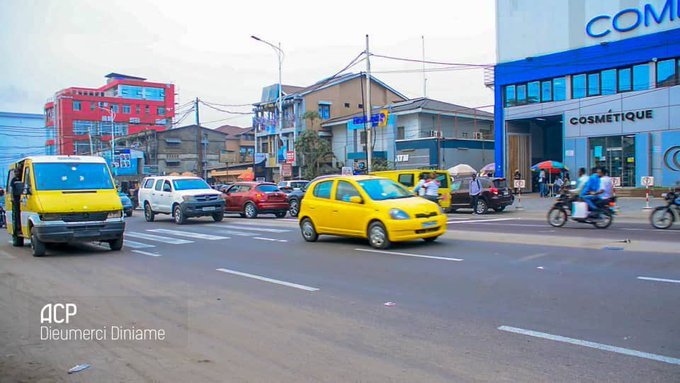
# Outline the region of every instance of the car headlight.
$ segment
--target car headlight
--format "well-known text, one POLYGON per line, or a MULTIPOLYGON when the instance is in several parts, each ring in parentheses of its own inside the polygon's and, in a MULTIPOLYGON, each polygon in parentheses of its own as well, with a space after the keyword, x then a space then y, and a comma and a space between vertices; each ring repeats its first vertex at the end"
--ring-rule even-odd
POLYGON ((107 219, 111 219, 122 218, 123 213, 121 209, 120 211, 112 211, 108 213, 107 218, 107 219))
POLYGON ((184 195, 186 196, 182 196, 183 201, 188 202, 195 200, 193 196, 184 195))
POLYGON ((391 218, 397 220, 403 220, 410 219, 410 216, 404 211, 400 209, 394 208, 392 209, 391 209, 389 213, 391 218))

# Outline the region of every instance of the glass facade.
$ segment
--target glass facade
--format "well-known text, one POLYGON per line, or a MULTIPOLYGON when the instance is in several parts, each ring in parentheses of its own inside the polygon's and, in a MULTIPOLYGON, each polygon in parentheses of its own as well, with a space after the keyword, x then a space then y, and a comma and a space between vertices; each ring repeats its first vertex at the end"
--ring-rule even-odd
POLYGON ((586 96, 586 92, 587 84, 586 86, 587 78, 585 74, 581 74, 572 76, 572 99, 584 98, 586 96))
POLYGON ((527 88, 527 102, 530 103, 536 103, 540 102, 541 98, 540 97, 540 82, 536 81, 528 83, 527 88))
POLYGON ((672 86, 680 84, 679 78, 680 64, 680 60, 672 59, 668 60, 657 61, 656 74, 656 82, 658 87, 668 86, 672 86))
POLYGON ((637 65, 633 67, 633 91, 645 90, 649 89, 650 85, 650 79, 649 64, 643 64, 641 65, 637 65))
POLYGON ((620 177, 622 187, 635 186, 635 135, 626 135, 624 136, 617 136, 597 137, 589 138, 589 151, 590 163, 592 167, 601 167, 607 169, 610 177, 620 177))
POLYGON ((566 78, 564 77, 561 77, 553 79, 553 93, 554 101, 562 101, 566 100, 566 78))
POLYGON ((608 95, 617 93, 616 69, 606 70, 601 72, 601 95, 608 95))

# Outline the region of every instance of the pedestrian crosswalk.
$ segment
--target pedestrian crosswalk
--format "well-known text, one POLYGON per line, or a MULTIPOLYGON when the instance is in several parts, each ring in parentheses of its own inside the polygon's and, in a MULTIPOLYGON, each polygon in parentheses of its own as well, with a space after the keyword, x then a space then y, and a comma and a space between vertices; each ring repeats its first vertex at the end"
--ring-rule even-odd
MULTIPOLYGON (((125 235, 124 246, 130 249, 134 249, 138 252, 142 249, 150 249, 164 244, 175 245, 184 245, 202 241, 223 241, 231 239, 231 236, 240 237, 262 240, 264 235, 275 235, 293 231, 290 229, 258 226, 252 225, 228 225, 212 224, 198 226, 168 229, 151 226, 152 228, 140 230, 126 230, 125 235)), ((283 243, 287 242, 287 240, 272 238, 268 238, 269 241, 283 243)))

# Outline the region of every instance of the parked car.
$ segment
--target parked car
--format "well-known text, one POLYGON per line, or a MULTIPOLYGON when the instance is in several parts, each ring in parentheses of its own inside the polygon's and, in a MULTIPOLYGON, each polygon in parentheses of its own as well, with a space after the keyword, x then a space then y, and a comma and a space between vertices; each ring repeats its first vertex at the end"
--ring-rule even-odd
POLYGON ((416 196, 398 183, 386 178, 370 176, 336 176, 317 180, 311 183, 300 210, 299 219, 302 237, 309 242, 314 242, 322 234, 367 238, 371 246, 381 249, 389 247, 391 243, 421 239, 430 242, 435 240, 447 230, 447 217, 436 203, 416 196))
POLYGON ((301 203, 304 197, 308 185, 306 185, 299 189, 292 191, 288 193, 287 198, 289 205, 289 213, 291 217, 297 217, 299 213, 301 203))
MULTIPOLYGON (((500 178, 478 177, 482 185, 482 191, 477 206, 476 214, 485 214, 490 208, 499 213, 514 202, 514 196, 511 190, 508 186, 505 178, 500 178)), ((457 178, 452 182, 451 195, 451 211, 454 212, 458 209, 463 208, 471 208, 471 198, 469 194, 469 185, 472 177, 465 177, 463 178, 457 178)))
POLYGON ((273 214, 278 218, 283 218, 287 214, 289 207, 286 194, 280 190, 276 184, 272 183, 242 182, 238 182, 223 192, 222 197, 226 204, 224 210, 228 212, 239 213, 241 217, 254 218, 259 214, 273 214))
POLYGON ((153 222, 156 214, 168 214, 172 216, 176 224, 184 224, 189 217, 211 216, 216 222, 223 221, 225 201, 220 197, 221 193, 211 188, 203 179, 196 177, 172 176, 145 177, 139 193, 140 204, 143 205, 146 222, 153 222))
POLYGON ((304 188, 311 181, 305 180, 288 180, 286 181, 280 181, 278 185, 279 189, 284 192, 287 193, 304 188))
POLYGON ((119 196, 122 204, 124 213, 127 217, 131 217, 133 214, 134 207, 132 201, 128 195, 124 193, 120 192, 119 191, 119 196))

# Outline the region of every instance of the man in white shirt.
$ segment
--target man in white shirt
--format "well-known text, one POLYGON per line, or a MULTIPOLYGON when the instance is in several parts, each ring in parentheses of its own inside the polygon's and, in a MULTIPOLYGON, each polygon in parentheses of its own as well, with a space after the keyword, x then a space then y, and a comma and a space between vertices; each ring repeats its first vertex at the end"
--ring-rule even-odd
POLYGON ((436 173, 432 172, 430 175, 430 179, 426 181, 424 185, 425 193, 424 197, 429 200, 433 202, 438 203, 439 196, 438 192, 440 183, 437 179, 436 173))
POLYGON ((600 179, 600 197, 603 199, 610 199, 613 195, 613 180, 608 175, 608 170, 603 167, 601 171, 603 175, 600 179))
POLYGON ((482 186, 481 181, 477 178, 477 174, 473 172, 469 187, 469 193, 471 200, 473 211, 473 215, 477 215, 477 210, 478 200, 482 190, 482 186))
POLYGON ((581 167, 582 168, 579 168, 578 173, 579 179, 578 177, 576 188, 571 192, 575 195, 579 195, 589 179, 589 177, 586 173, 585 168, 581 167))

